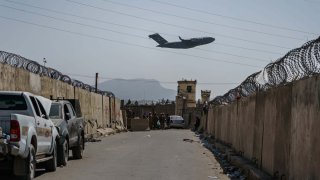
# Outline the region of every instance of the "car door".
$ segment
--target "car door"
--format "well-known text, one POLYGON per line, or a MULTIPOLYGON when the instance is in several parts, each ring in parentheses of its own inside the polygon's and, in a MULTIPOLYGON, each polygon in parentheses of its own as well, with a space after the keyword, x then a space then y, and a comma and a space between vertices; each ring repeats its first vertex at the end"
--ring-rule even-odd
POLYGON ((30 96, 30 100, 31 100, 35 115, 35 128, 37 135, 37 154, 40 154, 45 153, 46 146, 45 143, 44 130, 43 131, 45 122, 43 118, 41 118, 41 114, 39 106, 35 98, 36 97, 30 96))
POLYGON ((37 103, 38 103, 41 116, 39 117, 42 119, 43 125, 41 132, 42 134, 44 148, 44 152, 46 153, 50 151, 53 140, 52 135, 52 128, 54 128, 52 123, 45 109, 40 101, 36 98, 37 103))
POLYGON ((64 104, 63 106, 64 118, 67 121, 68 125, 69 141, 70 146, 74 146, 73 145, 76 141, 74 130, 74 123, 72 121, 72 117, 70 111, 70 110, 67 105, 68 104, 64 104))
POLYGON ((72 132, 74 138, 77 139, 78 135, 78 126, 75 113, 73 108, 72 108, 71 104, 67 103, 69 104, 66 104, 70 114, 70 118, 69 120, 71 124, 71 128, 72 132))

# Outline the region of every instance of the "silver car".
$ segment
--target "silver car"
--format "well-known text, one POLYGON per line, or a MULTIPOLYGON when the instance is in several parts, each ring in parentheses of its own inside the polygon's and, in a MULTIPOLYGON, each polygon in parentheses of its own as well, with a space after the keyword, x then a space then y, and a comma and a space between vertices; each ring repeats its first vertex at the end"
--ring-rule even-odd
POLYGON ((184 128, 185 126, 185 122, 183 118, 183 117, 176 115, 171 115, 170 118, 170 128, 184 128))

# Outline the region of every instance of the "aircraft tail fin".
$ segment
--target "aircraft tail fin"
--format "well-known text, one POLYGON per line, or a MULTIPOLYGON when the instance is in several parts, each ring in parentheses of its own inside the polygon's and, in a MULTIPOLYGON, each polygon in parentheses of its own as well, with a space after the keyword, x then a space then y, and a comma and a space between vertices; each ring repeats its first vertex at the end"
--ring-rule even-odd
POLYGON ((157 33, 151 35, 149 35, 149 38, 151 38, 155 41, 160 45, 167 43, 169 41, 166 40, 157 33))

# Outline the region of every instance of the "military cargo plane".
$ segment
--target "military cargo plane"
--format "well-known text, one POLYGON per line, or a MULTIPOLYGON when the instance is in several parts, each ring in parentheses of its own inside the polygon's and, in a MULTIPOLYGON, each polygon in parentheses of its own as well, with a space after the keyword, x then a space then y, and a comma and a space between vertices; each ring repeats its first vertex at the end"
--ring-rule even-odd
POLYGON ((162 37, 157 33, 153 34, 148 37, 151 38, 159 44, 157 47, 167 48, 186 49, 191 48, 202 45, 208 44, 214 41, 215 39, 216 38, 208 37, 196 38, 186 39, 182 39, 179 35, 179 39, 182 41, 174 42, 169 42, 162 37))

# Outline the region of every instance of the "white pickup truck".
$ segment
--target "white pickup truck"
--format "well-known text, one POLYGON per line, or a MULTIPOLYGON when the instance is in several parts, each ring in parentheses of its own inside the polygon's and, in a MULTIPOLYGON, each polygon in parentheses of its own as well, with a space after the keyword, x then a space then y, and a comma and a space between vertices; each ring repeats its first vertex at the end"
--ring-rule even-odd
POLYGON ((4 169, 13 171, 13 174, 27 180, 33 179, 35 174, 36 165, 40 163, 43 164, 48 171, 55 171, 57 166, 57 147, 56 143, 59 138, 58 133, 53 123, 48 116, 51 104, 50 100, 40 96, 37 96, 27 92, 7 91, 0 91, 0 170, 4 169))

